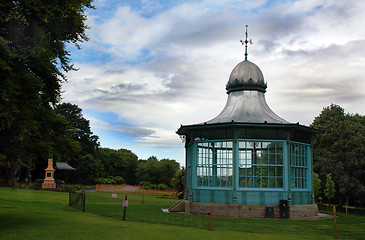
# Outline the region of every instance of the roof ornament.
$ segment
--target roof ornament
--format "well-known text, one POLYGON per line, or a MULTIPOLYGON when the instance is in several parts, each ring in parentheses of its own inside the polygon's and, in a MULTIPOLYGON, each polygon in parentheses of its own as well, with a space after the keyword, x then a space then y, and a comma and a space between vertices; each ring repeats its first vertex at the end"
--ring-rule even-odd
POLYGON ((247 43, 250 43, 252 45, 253 43, 251 39, 248 40, 248 35, 247 31, 248 25, 245 25, 246 29, 245 36, 246 34, 246 37, 245 41, 241 40, 240 41, 243 46, 245 43, 245 61, 247 61, 247 55, 248 57, 247 48, 247 43))

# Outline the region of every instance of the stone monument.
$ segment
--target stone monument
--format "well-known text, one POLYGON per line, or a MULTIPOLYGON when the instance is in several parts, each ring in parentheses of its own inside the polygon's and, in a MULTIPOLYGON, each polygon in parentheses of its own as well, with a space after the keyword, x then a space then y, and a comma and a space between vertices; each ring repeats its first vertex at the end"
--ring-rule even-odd
POLYGON ((43 183, 42 184, 42 189, 54 189, 56 188, 56 184, 54 180, 54 173, 55 169, 53 167, 53 159, 48 159, 48 166, 45 170, 45 178, 43 183))

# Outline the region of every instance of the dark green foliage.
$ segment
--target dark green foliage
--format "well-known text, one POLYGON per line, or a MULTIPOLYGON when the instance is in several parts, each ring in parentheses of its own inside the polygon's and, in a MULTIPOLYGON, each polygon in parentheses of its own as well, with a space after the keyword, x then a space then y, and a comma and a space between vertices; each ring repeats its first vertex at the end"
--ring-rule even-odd
POLYGON ((365 188, 365 117, 357 114, 352 115, 344 112, 344 109, 337 105, 332 104, 328 107, 324 108, 318 117, 315 118, 311 126, 323 130, 322 134, 318 135, 314 142, 314 171, 318 173, 321 179, 326 179, 327 174, 331 172, 336 188, 336 195, 341 204, 350 200, 359 200, 360 194, 364 192, 365 188))
POLYGON ((66 119, 69 124, 70 132, 72 132, 73 138, 75 141, 79 142, 81 146, 81 150, 80 155, 86 155, 84 154, 94 153, 95 149, 99 146, 98 140, 98 136, 94 135, 90 128, 90 124, 88 120, 84 118, 82 113, 82 109, 77 106, 77 105, 69 103, 56 104, 55 111, 58 115, 62 116, 66 119))
POLYGON ((83 184, 93 184, 95 183, 95 179, 99 177, 101 172, 102 166, 98 160, 94 158, 93 154, 88 154, 80 158, 79 162, 74 175, 74 182, 80 183, 83 184))
POLYGON ((172 188, 171 181, 179 167, 180 167, 179 163, 174 160, 167 159, 163 159, 159 161, 154 155, 146 160, 140 160, 138 164, 138 170, 137 174, 139 182, 148 182, 152 184, 165 184, 172 188))
POLYGON ((91 0, 59 1, 21 0, 23 1, 1 0, 0 5, 0 121, 0 166, 6 169, 7 179, 13 180, 17 172, 22 167, 29 170, 39 167, 45 167, 38 161, 45 162, 50 153, 56 155, 72 154, 78 151, 79 146, 69 135, 67 131, 67 123, 54 112, 52 107, 60 100, 61 83, 66 80, 62 73, 74 69, 69 59, 70 55, 65 47, 68 42, 78 43, 88 39, 85 34, 86 27, 84 23, 86 16, 84 12, 85 8, 92 8, 91 0))
MULTIPOLYGON (((95 158, 95 152, 99 145, 98 140, 98 136, 94 135, 90 128, 89 121, 83 117, 82 111, 83 110, 76 105, 69 103, 63 103, 55 106, 54 111, 59 117, 64 119, 67 123, 67 134, 77 143, 79 147, 78 151, 71 154, 63 154, 63 156, 55 156, 55 161, 60 159, 67 162, 76 169, 75 174, 72 174, 73 178, 63 180, 72 180, 70 181, 85 184, 93 184, 96 177, 99 177, 102 169, 102 165, 99 160, 95 158)), ((58 146, 65 146, 61 144, 58 146)), ((66 150, 65 153, 69 153, 66 150)))
POLYGON ((123 178, 119 176, 114 176, 116 177, 110 176, 106 178, 96 178, 95 182, 97 183, 95 184, 123 184, 125 182, 123 178))
MULTIPOLYGON (((185 184, 185 168, 183 167, 179 169, 178 169, 175 174, 171 181, 171 184, 174 189, 179 193, 180 193, 184 192, 185 184)), ((183 194, 179 194, 180 198, 184 197, 183 196, 183 194)))
POLYGON ((321 192, 321 179, 320 179, 318 174, 314 172, 313 175, 313 184, 314 194, 317 199, 320 196, 321 192))
POLYGON ((103 167, 103 171, 101 171, 101 177, 105 178, 109 176, 119 176, 123 178, 127 184, 137 184, 137 179, 136 175, 138 166, 138 157, 132 151, 125 149, 121 149, 117 150, 106 148, 99 148, 96 154, 96 157, 103 167))
POLYGON ((173 189, 165 184, 160 183, 158 184, 152 184, 149 182, 142 181, 138 183, 140 184, 139 185, 143 187, 146 190, 171 190, 173 189))
POLYGON ((327 173, 326 184, 326 188, 324 189, 324 193, 329 202, 330 204, 331 202, 331 201, 334 197, 336 192, 335 188, 335 184, 333 180, 332 181, 332 176, 330 172, 328 175, 327 173))

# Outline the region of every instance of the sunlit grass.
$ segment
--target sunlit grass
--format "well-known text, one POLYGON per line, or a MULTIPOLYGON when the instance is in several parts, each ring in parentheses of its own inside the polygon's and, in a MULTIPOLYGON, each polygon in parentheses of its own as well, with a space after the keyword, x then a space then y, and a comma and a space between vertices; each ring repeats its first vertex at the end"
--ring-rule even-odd
MULTIPOLYGON (((177 200, 159 198, 155 196, 145 196, 145 205, 141 204, 141 196, 128 194, 129 204, 127 211, 127 221, 122 221, 122 209, 119 205, 118 217, 107 217, 88 212, 83 213, 68 206, 68 193, 63 193, 44 191, 21 190, 6 188, 0 188, 0 240, 13 239, 139 239, 256 239, 334 239, 334 232, 333 219, 312 221, 296 220, 264 219, 247 219, 213 218, 213 231, 205 230, 209 225, 209 216, 195 216, 183 214, 163 214, 161 208, 168 207, 177 200), (183 227, 175 226, 185 221, 187 224, 194 223, 189 227, 183 227)), ((339 239, 364 239, 365 233, 365 217, 353 215, 346 216, 340 213, 338 220, 338 231, 339 239)), ((104 196, 108 199, 105 203, 106 206, 109 200, 110 205, 118 206, 115 201, 121 203, 126 194, 119 194, 117 199, 111 197, 111 193, 95 194, 95 206, 102 206, 104 196)), ((91 204, 86 206, 86 211, 90 210, 91 204)), ((87 193, 90 201, 93 194, 87 193)))

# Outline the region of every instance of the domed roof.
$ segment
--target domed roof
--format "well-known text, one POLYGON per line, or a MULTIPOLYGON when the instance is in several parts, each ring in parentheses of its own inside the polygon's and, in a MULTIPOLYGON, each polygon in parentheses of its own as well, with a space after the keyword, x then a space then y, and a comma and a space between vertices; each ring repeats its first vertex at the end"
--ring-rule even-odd
POLYGON ((247 60, 244 60, 237 65, 232 71, 230 75, 229 80, 226 86, 227 94, 234 91, 251 90, 255 90, 263 92, 266 92, 267 85, 264 81, 263 75, 261 71, 257 65, 247 60))
POLYGON ((228 82, 226 88, 228 95, 228 99, 226 105, 220 114, 216 117, 206 122, 206 124, 227 123, 231 122, 250 123, 269 123, 284 124, 289 123, 274 113, 266 103, 265 96, 267 85, 264 81, 264 78, 262 73, 258 66, 246 59, 238 64, 232 71, 228 82))

